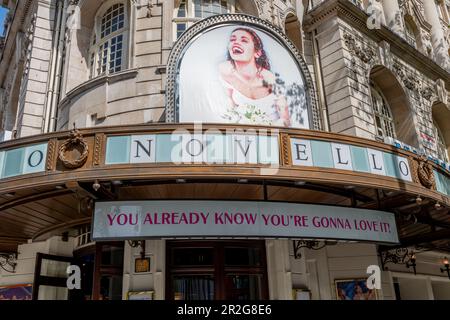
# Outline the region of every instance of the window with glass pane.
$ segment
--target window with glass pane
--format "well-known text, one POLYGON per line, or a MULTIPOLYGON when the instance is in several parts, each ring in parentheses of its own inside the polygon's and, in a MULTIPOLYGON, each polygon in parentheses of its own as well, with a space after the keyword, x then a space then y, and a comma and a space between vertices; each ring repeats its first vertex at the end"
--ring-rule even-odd
POLYGON ((200 266, 204 266, 213 265, 214 252, 213 248, 191 248, 187 250, 185 248, 181 249, 176 248, 172 250, 172 260, 174 266, 191 266, 195 265, 200 266))
POLYGON ((68 288, 60 287, 49 286, 45 285, 41 285, 39 289, 38 298, 38 300, 67 300, 69 292, 68 288))
POLYGON ((120 72, 123 69, 124 61, 125 19, 125 8, 124 4, 120 3, 112 6, 105 12, 99 20, 99 38, 98 45, 95 34, 93 37, 93 48, 90 57, 91 77, 108 73, 120 72), (93 71, 94 65, 96 68, 94 73, 93 71))
POLYGON ((122 300, 122 283, 123 281, 122 276, 114 275, 105 275, 101 277, 100 284, 100 300, 122 300))
POLYGON ((200 18, 206 18, 214 15, 223 14, 227 13, 227 2, 222 0, 194 0, 195 12, 195 17, 200 18))
POLYGON ((68 262, 58 261, 54 260, 42 259, 41 266, 40 274, 41 276, 54 277, 59 277, 63 278, 67 277, 67 267, 71 264, 68 262))
POLYGON ((231 274, 226 276, 226 286, 228 287, 227 298, 229 300, 258 300, 262 299, 262 275, 254 274, 253 275, 247 274, 237 274, 233 275, 231 274))
POLYGON ((394 138, 396 137, 393 117, 389 106, 386 100, 382 94, 380 90, 373 85, 371 89, 372 97, 372 101, 375 119, 376 128, 378 136, 385 137, 390 137, 394 138))
POLYGON ((228 247, 230 248, 225 248, 225 266, 260 266, 263 264, 261 250, 258 248, 247 247, 239 248, 232 248, 228 247))
POLYGON ((101 255, 101 264, 104 266, 122 266, 123 262, 123 248, 121 247, 117 247, 113 246, 103 245, 101 255))
POLYGON ((116 4, 109 8, 102 18, 101 23, 101 37, 102 39, 112 33, 123 28, 124 26, 124 4, 116 4))
POLYGON ((175 27, 175 31, 174 36, 178 39, 184 31, 188 28, 195 22, 201 19, 207 18, 211 16, 216 15, 230 13, 234 12, 234 5, 235 1, 217 0, 180 0, 178 5, 175 9, 174 18, 175 27))
POLYGON ((175 276, 173 279, 174 296, 174 300, 214 300, 214 279, 212 275, 183 275, 181 276, 175 276))

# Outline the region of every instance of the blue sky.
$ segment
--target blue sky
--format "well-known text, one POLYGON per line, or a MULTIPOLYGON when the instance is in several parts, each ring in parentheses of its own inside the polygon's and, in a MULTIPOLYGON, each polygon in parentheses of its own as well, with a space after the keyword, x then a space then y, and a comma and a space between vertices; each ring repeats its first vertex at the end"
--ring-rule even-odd
POLYGON ((4 29, 4 20, 8 11, 6 8, 0 7, 0 35, 3 35, 4 29))

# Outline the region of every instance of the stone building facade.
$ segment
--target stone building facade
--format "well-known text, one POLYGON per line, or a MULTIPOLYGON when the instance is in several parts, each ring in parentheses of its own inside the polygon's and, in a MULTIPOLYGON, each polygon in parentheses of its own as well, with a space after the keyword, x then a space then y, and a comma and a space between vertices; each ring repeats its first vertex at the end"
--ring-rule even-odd
MULTIPOLYGON (((258 16, 285 31, 305 57, 314 79, 321 116, 321 129, 374 139, 383 135, 378 129, 372 106, 371 85, 382 91, 395 87, 384 94, 396 123, 395 138, 416 148, 422 148, 437 157, 438 131, 448 140, 446 124, 441 115, 445 115, 448 102, 449 39, 448 20, 448 4, 444 1, 434 4, 418 1, 406 1, 358 2, 320 1, 308 3, 285 1, 238 2, 227 5, 223 12, 243 13, 258 16), (374 18, 373 28, 368 26, 374 18)), ((171 1, 137 1, 125 4, 124 41, 120 71, 96 73, 96 47, 92 42, 99 27, 99 14, 108 4, 93 4, 81 1, 64 4, 50 1, 30 1, 15 8, 13 2, 7 24, 8 36, 3 51, 2 66, 2 94, 3 130, 12 132, 15 138, 76 127, 164 122, 166 62, 177 35, 175 28, 182 24, 173 21, 182 21, 183 29, 199 19, 187 8, 189 17, 177 17, 179 4, 171 1), (10 18, 14 12, 21 20, 10 18)))
MULTIPOLYGON (((439 161, 448 163, 450 151, 450 2, 445 0, 160 0, 2 0, 2 5, 10 9, 6 22, 5 36, 0 51, 0 127, 5 141, 79 128, 166 123, 168 59, 178 38, 195 23, 214 14, 236 13, 259 17, 285 34, 292 42, 307 64, 313 82, 317 117, 313 129, 386 143, 428 155, 439 161)), ((333 280, 350 277, 365 277, 367 265, 380 263, 376 244, 345 243, 316 250, 302 249, 304 259, 294 259, 294 250, 288 240, 266 240, 269 295, 270 299, 291 299, 293 287, 309 289, 312 299, 334 299, 333 280)), ((403 266, 394 266, 383 277, 382 299, 395 299, 396 286, 402 287, 403 298, 414 298, 415 288, 426 287, 419 298, 450 298, 450 284, 439 271, 439 258, 445 254, 433 249, 417 256, 418 267, 428 271, 416 278, 403 266)), ((165 240, 148 240, 144 253, 156 259, 148 274, 133 274, 131 260, 140 255, 138 249, 125 244, 122 292, 144 290, 149 282, 157 299, 165 298, 165 240)), ((58 254, 67 253, 77 247, 76 237, 72 248, 57 235, 38 242, 32 242, 19 246, 18 273, 7 277, 0 275, 0 284, 31 282, 36 251, 58 254)), ((55 299, 56 292, 50 291, 43 295, 55 299)))

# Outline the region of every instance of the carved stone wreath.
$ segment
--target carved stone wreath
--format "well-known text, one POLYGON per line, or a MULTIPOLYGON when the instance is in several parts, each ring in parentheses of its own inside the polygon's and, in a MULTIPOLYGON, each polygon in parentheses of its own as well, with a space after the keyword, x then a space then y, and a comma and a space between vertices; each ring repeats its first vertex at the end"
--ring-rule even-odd
POLYGON ((422 156, 421 158, 418 162, 417 171, 417 175, 420 183, 425 187, 429 189, 433 188, 434 182, 434 176, 433 169, 430 163, 428 163, 422 156))
MULTIPOLYGON (((222 15, 216 15, 199 21, 186 31, 175 44, 169 56, 167 66, 166 104, 166 122, 172 123, 177 121, 178 106, 177 103, 177 73, 178 65, 186 47, 192 40, 204 31, 218 25, 231 23, 235 22, 250 23, 270 33, 287 48, 288 48, 293 55, 304 77, 307 88, 306 90, 307 102, 312 114, 312 123, 320 123, 320 115, 317 106, 313 81, 306 63, 296 47, 287 37, 281 29, 276 27, 268 22, 254 16, 243 14, 226 14, 222 15)), ((314 127, 318 130, 322 128, 314 127)))
POLYGON ((58 157, 65 167, 71 169, 78 168, 84 165, 87 159, 89 151, 88 145, 82 135, 77 129, 73 129, 70 133, 70 138, 65 141, 60 147, 58 153, 58 157), (75 159, 71 159, 67 157, 67 154, 74 150, 79 151, 80 155, 75 159))

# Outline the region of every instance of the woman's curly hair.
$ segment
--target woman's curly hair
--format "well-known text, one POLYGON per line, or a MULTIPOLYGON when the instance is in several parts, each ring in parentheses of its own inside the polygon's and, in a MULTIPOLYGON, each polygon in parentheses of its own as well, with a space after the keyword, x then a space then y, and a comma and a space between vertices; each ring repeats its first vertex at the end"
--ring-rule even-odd
MULTIPOLYGON (((260 52, 261 52, 261 56, 255 60, 256 64, 260 72, 263 68, 264 69, 270 70, 271 66, 268 58, 263 46, 263 43, 261 39, 254 30, 248 28, 242 27, 240 27, 235 29, 231 32, 233 33, 237 31, 243 31, 251 35, 254 45, 255 51, 260 52)), ((234 66, 235 64, 229 52, 227 54, 227 58, 233 65, 234 66)))

